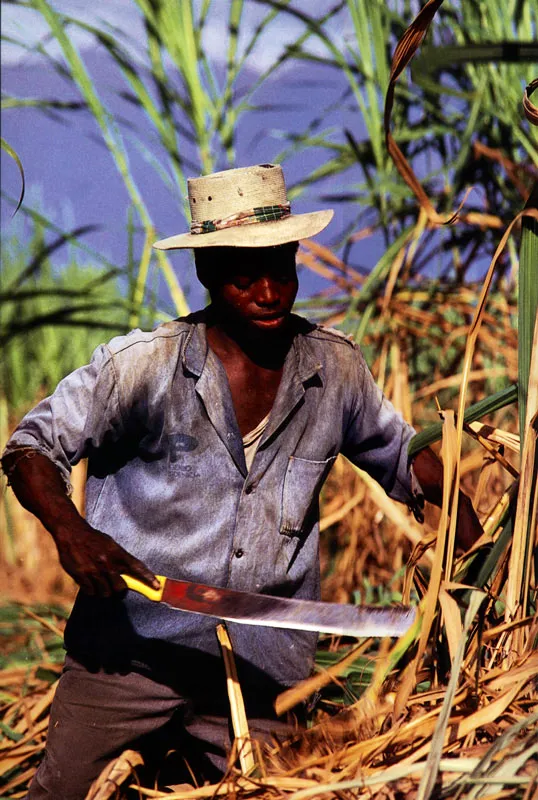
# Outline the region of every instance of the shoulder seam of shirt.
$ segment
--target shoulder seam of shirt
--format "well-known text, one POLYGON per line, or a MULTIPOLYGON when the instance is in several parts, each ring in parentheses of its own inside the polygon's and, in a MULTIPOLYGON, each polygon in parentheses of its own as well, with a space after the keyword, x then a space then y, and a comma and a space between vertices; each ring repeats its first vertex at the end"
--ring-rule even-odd
MULTIPOLYGON (((131 347, 138 345, 147 345, 152 343, 158 339, 169 339, 179 337, 187 333, 191 326, 187 323, 180 323, 181 329, 168 332, 161 332, 158 328, 153 331, 147 332, 141 331, 139 335, 133 337, 133 341, 127 341, 120 347, 116 349, 110 346, 110 342, 105 344, 105 346, 109 353, 111 358, 113 358, 131 347)), ((126 338, 131 334, 127 334, 124 338, 126 338)))
POLYGON ((309 338, 320 339, 350 346, 353 349, 357 349, 357 344, 347 335, 342 332, 332 328, 326 328, 322 326, 317 326, 314 330, 304 334, 309 338))

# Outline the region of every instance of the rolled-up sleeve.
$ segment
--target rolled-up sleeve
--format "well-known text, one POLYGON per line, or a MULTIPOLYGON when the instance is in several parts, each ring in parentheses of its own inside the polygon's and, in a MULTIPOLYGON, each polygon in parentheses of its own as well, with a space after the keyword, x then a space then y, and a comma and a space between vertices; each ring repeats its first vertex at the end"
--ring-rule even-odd
POLYGON ((61 381, 52 395, 44 399, 24 417, 8 441, 2 457, 16 450, 27 450, 38 451, 50 459, 59 469, 69 491, 71 467, 87 456, 90 449, 100 447, 105 441, 115 441, 122 434, 123 426, 113 359, 107 345, 101 345, 95 351, 89 364, 76 370, 61 381))
POLYGON ((353 463, 370 474, 384 489, 391 498, 407 504, 418 515, 423 504, 422 492, 411 467, 408 451, 408 445, 415 432, 412 426, 408 424, 384 395, 375 382, 359 349, 355 348, 356 372, 353 389, 352 411, 346 431, 342 453, 353 463))

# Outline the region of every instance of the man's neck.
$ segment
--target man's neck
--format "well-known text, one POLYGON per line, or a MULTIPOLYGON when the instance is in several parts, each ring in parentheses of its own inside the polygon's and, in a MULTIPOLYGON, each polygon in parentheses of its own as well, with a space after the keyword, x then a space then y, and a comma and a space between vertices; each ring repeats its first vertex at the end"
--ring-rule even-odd
POLYGON ((254 331, 222 319, 213 307, 209 307, 207 311, 207 337, 209 345, 213 351, 223 362, 238 361, 248 361, 255 367, 271 370, 278 370, 282 368, 293 339, 293 326, 291 318, 284 331, 272 332, 254 331))

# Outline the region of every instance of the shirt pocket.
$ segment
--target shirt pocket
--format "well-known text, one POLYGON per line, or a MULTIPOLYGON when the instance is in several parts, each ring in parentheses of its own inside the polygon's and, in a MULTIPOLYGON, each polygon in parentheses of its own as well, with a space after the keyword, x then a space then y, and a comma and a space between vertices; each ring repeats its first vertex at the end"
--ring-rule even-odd
POLYGON ((317 512, 318 502, 318 495, 329 472, 337 456, 321 461, 317 461, 290 456, 284 480, 282 502, 282 509, 280 527, 280 532, 289 535, 299 534, 305 532, 308 522, 312 522, 312 513, 317 512))

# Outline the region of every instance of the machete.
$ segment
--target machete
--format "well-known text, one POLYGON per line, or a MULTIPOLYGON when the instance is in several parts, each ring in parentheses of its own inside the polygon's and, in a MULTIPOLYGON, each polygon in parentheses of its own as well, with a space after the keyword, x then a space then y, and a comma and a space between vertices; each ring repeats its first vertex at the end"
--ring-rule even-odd
POLYGON ((242 624, 301 630, 319 631, 341 635, 361 637, 398 637, 404 634, 415 621, 415 609, 408 607, 391 607, 357 606, 291 598, 285 598, 221 588, 158 576, 160 588, 154 589, 124 573, 123 578, 129 589, 136 591, 151 600, 164 603, 176 609, 215 617, 242 624))

